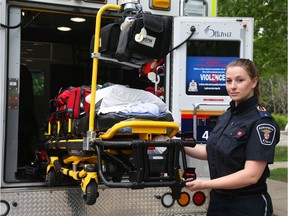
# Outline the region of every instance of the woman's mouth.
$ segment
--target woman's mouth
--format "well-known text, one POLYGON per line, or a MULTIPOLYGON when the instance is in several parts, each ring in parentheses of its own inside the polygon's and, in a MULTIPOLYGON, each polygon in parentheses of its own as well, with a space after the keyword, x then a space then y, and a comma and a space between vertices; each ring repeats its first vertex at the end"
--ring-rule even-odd
POLYGON ((233 96, 237 96, 239 94, 236 92, 231 92, 230 95, 233 96))

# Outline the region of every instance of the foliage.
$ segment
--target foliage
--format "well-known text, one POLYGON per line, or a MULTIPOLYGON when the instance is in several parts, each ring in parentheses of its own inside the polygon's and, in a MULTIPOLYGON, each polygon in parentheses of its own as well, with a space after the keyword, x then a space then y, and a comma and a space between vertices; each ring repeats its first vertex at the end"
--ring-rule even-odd
POLYGON ((262 100, 266 102, 264 105, 268 111, 275 113, 287 114, 287 0, 231 0, 227 1, 225 0, 218 0, 218 16, 233 17, 253 17, 255 22, 254 29, 254 54, 253 59, 258 68, 261 78, 260 84, 262 93, 262 100))
POLYGON ((284 130, 286 125, 288 122, 287 116, 279 114, 272 114, 272 116, 273 116, 275 120, 278 124, 281 130, 284 130))
POLYGON ((274 161, 277 162, 283 162, 287 161, 287 146, 276 146, 275 150, 275 154, 274 161))
MULTIPOLYGON (((275 168, 277 169, 272 169, 270 172, 270 177, 268 178, 275 180, 285 182, 287 182, 287 168, 275 168)), ((287 146, 276 146, 275 150, 275 154, 274 161, 277 162, 283 162, 287 161, 287 146)))
POLYGON ((287 76, 285 76, 281 74, 272 74, 274 75, 262 77, 261 80, 260 84, 261 96, 261 104, 269 111, 275 113, 280 113, 287 114, 287 76))
MULTIPOLYGON (((277 169, 272 169, 270 172, 270 177, 268 178, 275 180, 285 182, 287 182, 287 168, 275 168, 277 169)), ((276 146, 275 150, 275 154, 274 161, 277 162, 283 162, 287 161, 287 146, 276 146)))
POLYGON ((33 82, 33 91, 35 96, 40 96, 44 94, 44 73, 38 72, 32 72, 33 82))
POLYGON ((278 169, 274 169, 270 171, 270 177, 268 178, 275 180, 285 182, 287 182, 287 168, 276 168, 278 169))

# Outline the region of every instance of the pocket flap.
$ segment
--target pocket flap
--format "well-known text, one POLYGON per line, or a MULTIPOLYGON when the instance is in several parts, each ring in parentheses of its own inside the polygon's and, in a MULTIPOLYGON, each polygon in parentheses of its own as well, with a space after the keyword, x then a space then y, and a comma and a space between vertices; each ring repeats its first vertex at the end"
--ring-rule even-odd
POLYGON ((147 28, 154 32, 159 33, 163 32, 164 28, 163 20, 164 18, 162 17, 150 14, 143 14, 143 25, 147 28))
POLYGON ((245 127, 242 127, 238 128, 234 128, 230 130, 227 131, 227 130, 222 133, 225 134, 227 136, 231 137, 235 139, 240 139, 245 136, 246 136, 247 132, 247 129, 245 127))

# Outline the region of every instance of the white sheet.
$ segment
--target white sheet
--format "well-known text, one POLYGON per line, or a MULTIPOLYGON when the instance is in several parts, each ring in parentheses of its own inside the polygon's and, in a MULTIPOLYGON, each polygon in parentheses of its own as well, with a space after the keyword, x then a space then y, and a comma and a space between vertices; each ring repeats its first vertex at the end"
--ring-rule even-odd
MULTIPOLYGON (((101 105, 98 114, 102 113, 104 114, 112 112, 128 114, 148 114, 158 116, 162 113, 166 113, 169 112, 165 103, 161 99, 149 92, 142 90, 130 88, 122 85, 114 85, 96 91, 96 99, 95 104, 102 99, 101 105)), ((86 97, 86 102, 90 103, 91 94, 86 97)))

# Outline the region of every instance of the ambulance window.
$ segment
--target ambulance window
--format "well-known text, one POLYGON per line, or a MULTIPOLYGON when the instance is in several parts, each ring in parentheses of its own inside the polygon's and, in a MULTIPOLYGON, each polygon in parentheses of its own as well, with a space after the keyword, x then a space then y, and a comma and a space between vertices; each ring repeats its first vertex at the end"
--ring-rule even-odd
POLYGON ((227 95, 225 84, 225 66, 230 62, 238 58, 240 53, 240 41, 219 41, 213 40, 209 41, 205 40, 191 40, 187 42, 187 54, 186 77, 186 95, 215 95, 219 96, 223 95, 227 95))
POLYGON ((209 41, 205 40, 191 40, 187 42, 187 56, 212 56, 217 57, 215 56, 224 57, 239 57, 240 51, 240 41, 219 41, 213 40, 209 41))

